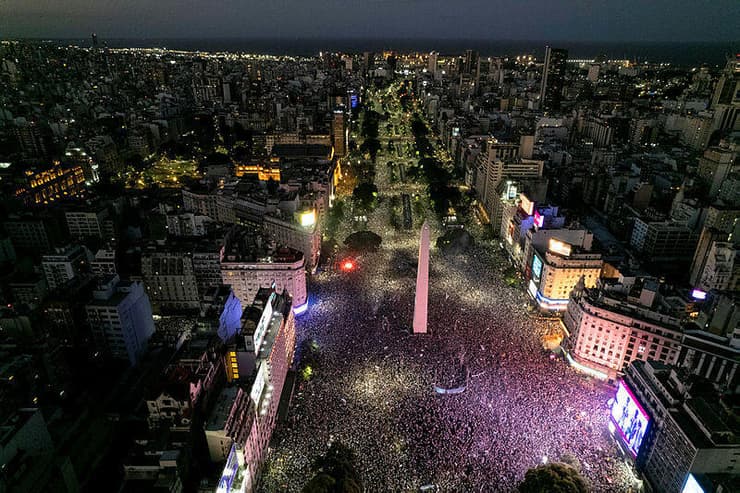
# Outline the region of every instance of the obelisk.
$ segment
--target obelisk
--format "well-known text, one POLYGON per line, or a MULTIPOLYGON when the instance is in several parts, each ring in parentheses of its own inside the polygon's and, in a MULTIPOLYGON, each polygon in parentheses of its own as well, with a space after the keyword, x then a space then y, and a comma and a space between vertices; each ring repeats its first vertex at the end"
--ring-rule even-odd
POLYGON ((421 227, 419 253, 416 288, 413 324, 413 333, 427 333, 428 290, 429 274, 429 257, 430 229, 426 220, 421 227))

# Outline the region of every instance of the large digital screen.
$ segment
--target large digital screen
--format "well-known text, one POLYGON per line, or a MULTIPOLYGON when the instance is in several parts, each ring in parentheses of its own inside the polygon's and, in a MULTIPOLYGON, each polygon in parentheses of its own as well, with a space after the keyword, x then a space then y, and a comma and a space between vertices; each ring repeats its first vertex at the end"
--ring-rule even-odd
POLYGON ((696 300, 705 300, 707 296, 707 294, 705 291, 697 289, 693 289, 690 296, 696 300))
POLYGON ((611 420, 624 443, 635 457, 638 453, 650 421, 646 413, 627 386, 621 380, 618 385, 615 397, 611 409, 611 420))
POLYGON ((542 260, 536 255, 534 255, 532 263, 532 278, 535 283, 539 283, 541 277, 542 267, 543 267, 542 260))
POLYGON ((701 486, 693 475, 694 474, 689 474, 685 484, 681 492, 682 493, 705 493, 704 489, 701 486))

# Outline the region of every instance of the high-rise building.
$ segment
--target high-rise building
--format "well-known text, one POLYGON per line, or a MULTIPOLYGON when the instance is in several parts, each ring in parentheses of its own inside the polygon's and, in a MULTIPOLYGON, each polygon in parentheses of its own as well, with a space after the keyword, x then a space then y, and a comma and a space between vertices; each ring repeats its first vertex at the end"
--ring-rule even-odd
POLYGON ((259 289, 274 287, 279 290, 285 289, 292 293, 292 299, 295 304, 295 309, 299 311, 305 308, 307 296, 305 265, 305 256, 299 251, 290 247, 272 248, 263 244, 262 239, 256 240, 251 231, 236 228, 227 236, 221 258, 221 274, 223 283, 231 286, 236 297, 245 305, 257 295, 259 289))
POLYGON ((556 110, 560 108, 568 51, 564 49, 557 49, 547 46, 546 49, 540 93, 540 104, 542 109, 547 110, 556 110))
POLYGON ((156 310, 181 309, 189 309, 194 310, 199 308, 199 295, 193 265, 192 254, 177 247, 169 248, 154 249, 144 252, 141 259, 142 276, 149 296, 156 310))
POLYGON ((712 199, 716 198, 725 180, 731 173, 737 169, 737 152, 733 149, 726 147, 712 147, 703 152, 703 157, 699 158, 698 175, 708 185, 709 198, 712 199))
POLYGON ((57 248, 54 254, 44 255, 41 262, 42 268, 50 291, 61 288, 71 280, 87 272, 87 265, 89 261, 88 250, 83 246, 66 246, 68 247, 57 248))
POLYGON ((435 76, 437 72, 438 56, 438 52, 433 51, 428 54, 428 62, 427 71, 433 75, 431 76, 435 76))
MULTIPOLYGON (((584 241, 579 243, 570 243, 557 237, 564 237, 569 230, 550 230, 559 236, 551 236, 545 245, 540 241, 525 246, 525 252, 532 251, 531 263, 525 264, 525 275, 528 279, 528 291, 541 310, 552 311, 562 311, 566 309, 571 291, 576 287, 581 280, 587 287, 594 287, 600 277, 603 266, 602 255, 591 251, 590 246, 593 236, 590 232, 582 235, 584 241)), ((528 234, 528 239, 532 238, 530 230, 528 234)))
POLYGON ((591 290, 580 286, 573 290, 563 320, 570 335, 566 343, 569 353, 569 361, 578 369, 605 379, 614 379, 622 375, 629 363, 635 360, 651 360, 674 364, 679 354, 682 331, 680 320, 670 315, 658 311, 656 299, 658 288, 657 282, 649 279, 623 278, 620 282, 613 284, 603 284, 591 290))
MULTIPOLYGON (((738 417, 736 411, 725 403, 726 399, 713 392, 699 381, 692 382, 681 369, 653 361, 636 361, 627 368, 624 381, 620 382, 611 412, 611 427, 624 449, 628 449, 634 458, 637 470, 647 481, 654 492, 677 493, 689 491, 682 487, 695 476, 716 476, 714 480, 736 476, 740 471, 738 460, 740 456, 736 424, 738 417)), ((694 489, 690 491, 731 491, 733 489, 694 489)))
POLYGON ((120 281, 117 275, 111 275, 101 279, 91 301, 85 307, 87 317, 96 345, 105 353, 116 359, 127 359, 133 367, 138 363, 146 350, 148 341, 155 330, 151 306, 141 282, 120 281))
POLYGON ((253 492, 260 476, 268 444, 276 424, 277 411, 288 371, 292 363, 295 347, 295 324, 290 297, 287 292, 277 293, 270 289, 261 289, 255 298, 253 305, 244 311, 242 328, 232 343, 227 346, 226 363, 228 381, 239 381, 242 388, 249 388, 249 403, 244 395, 237 392, 229 411, 217 414, 213 422, 209 444, 218 458, 229 441, 233 441, 217 490, 224 493, 253 492))
POLYGON ((347 152, 348 133, 349 131, 348 126, 346 125, 344 109, 342 108, 334 109, 332 123, 332 142, 334 149, 334 155, 339 158, 346 156, 347 152))
POLYGON ((109 213, 106 207, 103 206, 99 207, 79 207, 65 211, 65 218, 70 236, 75 239, 82 240, 92 238, 101 238, 109 242, 115 241, 115 234, 113 222, 109 217, 109 213))
POLYGON ((713 108, 718 105, 740 105, 740 53, 733 58, 729 59, 714 89, 710 107, 713 108))
POLYGON ((630 243, 632 247, 652 261, 678 261, 689 260, 693 257, 699 235, 685 224, 677 222, 665 221, 648 221, 636 217, 633 227, 630 243))

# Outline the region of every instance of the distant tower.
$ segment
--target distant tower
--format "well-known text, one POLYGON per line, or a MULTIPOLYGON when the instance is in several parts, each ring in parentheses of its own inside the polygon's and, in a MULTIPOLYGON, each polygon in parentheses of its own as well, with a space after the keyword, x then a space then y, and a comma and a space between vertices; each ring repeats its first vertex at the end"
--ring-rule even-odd
POLYGON ((428 66, 427 68, 428 72, 432 74, 432 76, 435 76, 437 71, 438 57, 438 52, 434 51, 433 51, 429 53, 428 60, 428 66))
POLYGON ((92 39, 92 48, 97 50, 98 48, 98 42, 97 35, 96 33, 92 33, 91 37, 92 39))
POLYGON ((560 105, 567 59, 568 54, 567 50, 561 49, 555 49, 547 46, 546 51, 542 79, 540 95, 540 104, 542 109, 547 110, 559 109, 560 105))
POLYGON ((429 272, 429 257, 430 229, 426 220, 421 227, 416 289, 414 314, 413 323, 413 333, 427 333, 428 292, 429 272))

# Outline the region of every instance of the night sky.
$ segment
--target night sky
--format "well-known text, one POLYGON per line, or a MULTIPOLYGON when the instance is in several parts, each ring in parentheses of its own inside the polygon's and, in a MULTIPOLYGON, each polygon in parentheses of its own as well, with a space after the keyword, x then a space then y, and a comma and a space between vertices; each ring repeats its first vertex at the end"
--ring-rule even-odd
POLYGON ((125 38, 129 37, 178 38, 235 37, 244 38, 420 38, 523 40, 619 41, 724 41, 740 39, 740 1, 734 0, 303 0, 0 0, 0 37, 82 38, 96 31, 101 38, 125 38))

